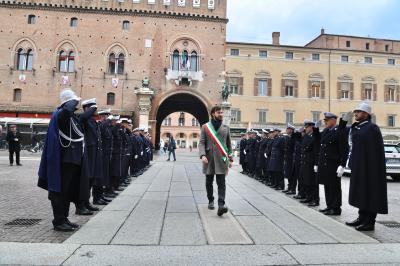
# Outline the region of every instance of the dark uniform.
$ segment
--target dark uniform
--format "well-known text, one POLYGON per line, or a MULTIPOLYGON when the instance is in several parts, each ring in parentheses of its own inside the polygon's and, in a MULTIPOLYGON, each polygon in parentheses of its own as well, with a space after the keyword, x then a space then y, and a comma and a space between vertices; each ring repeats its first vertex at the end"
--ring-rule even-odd
POLYGON ((17 165, 21 165, 20 162, 20 153, 21 145, 20 145, 22 138, 21 134, 17 131, 15 132, 9 131, 7 134, 6 139, 8 143, 9 149, 9 161, 10 165, 13 165, 14 159, 13 160, 13 155, 15 152, 16 159, 16 163, 17 165))
POLYGON ((273 140, 272 138, 268 138, 265 147, 264 154, 264 158, 266 158, 265 165, 265 170, 264 170, 266 174, 266 181, 265 181, 268 186, 273 186, 272 177, 271 172, 269 168, 269 163, 271 156, 272 146, 273 140))
MULTIPOLYGON (((318 170, 317 174, 319 183, 324 185, 325 198, 327 207, 324 211, 326 215, 340 215, 341 213, 342 198, 341 179, 338 175, 337 171, 339 166, 345 167, 348 153, 348 147, 344 132, 345 124, 342 126, 338 126, 331 128, 325 128, 321 134, 321 143, 319 155, 318 170)), ((325 113, 325 119, 337 119, 337 116, 329 113, 325 113)))
POLYGON ((304 183, 303 185, 302 180, 300 177, 301 160, 302 144, 301 146, 303 137, 301 132, 295 132, 292 136, 295 142, 294 146, 294 150, 293 171, 293 181, 291 184, 293 190, 293 187, 295 192, 297 186, 298 194, 294 196, 294 198, 299 199, 304 199, 306 198, 304 188, 304 183))
POLYGON ((116 125, 112 127, 112 132, 113 140, 112 144, 111 165, 110 169, 111 181, 111 186, 112 186, 114 190, 120 191, 122 190, 118 188, 119 186, 119 181, 122 174, 122 132, 121 134, 122 129, 120 124, 116 124, 116 125))
MULTIPOLYGON (((111 183, 110 168, 111 164, 112 142, 112 131, 111 121, 107 119, 101 122, 99 122, 99 126, 101 134, 102 152, 102 171, 104 183, 104 185, 107 189, 107 193, 112 193, 111 187, 111 183)), ((110 194, 108 194, 108 196, 113 196, 110 194)))
POLYGON ((240 173, 246 174, 248 173, 247 164, 245 160, 246 155, 245 155, 244 151, 246 147, 247 138, 242 138, 240 141, 240 155, 239 163, 242 167, 242 172, 240 173))
POLYGON ((309 203, 310 206, 319 206, 319 188, 317 179, 314 167, 318 165, 319 153, 319 132, 318 128, 314 128, 312 133, 304 135, 301 145, 301 158, 300 175, 301 183, 304 184, 304 190, 306 195, 306 199, 301 202, 303 203, 309 203))
POLYGON ((256 169, 256 160, 257 156, 256 145, 256 141, 257 141, 255 137, 252 137, 247 140, 245 151, 246 153, 246 161, 248 164, 249 170, 248 174, 250 177, 254 177, 256 169))
POLYGON ((283 170, 284 176, 288 181, 288 187, 286 191, 283 191, 289 194, 295 194, 296 188, 296 181, 294 180, 293 165, 294 155, 295 139, 291 136, 285 136, 284 138, 285 142, 284 147, 284 168, 283 170))
POLYGON ((263 137, 260 143, 260 145, 258 155, 258 160, 261 174, 260 179, 262 182, 266 182, 267 170, 267 160, 264 156, 264 154, 266 147, 268 143, 268 136, 267 138, 268 131, 263 130, 264 134, 266 134, 267 135, 263 137))
POLYGON ((271 153, 268 165, 268 169, 271 173, 272 179, 272 188, 274 188, 278 190, 283 190, 284 188, 283 166, 284 164, 284 150, 285 140, 282 136, 278 136, 273 139, 271 146, 271 153))

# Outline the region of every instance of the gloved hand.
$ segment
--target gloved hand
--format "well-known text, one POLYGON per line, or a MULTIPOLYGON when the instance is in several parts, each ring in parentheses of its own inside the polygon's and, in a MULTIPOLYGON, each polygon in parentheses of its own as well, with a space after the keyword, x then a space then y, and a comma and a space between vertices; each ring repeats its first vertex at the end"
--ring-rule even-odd
POLYGON ((342 119, 347 122, 352 121, 353 116, 353 112, 351 111, 343 115, 342 119))
POLYGON ((316 128, 318 128, 322 126, 322 122, 324 121, 320 120, 316 122, 315 127, 316 128))
POLYGON ((343 166, 339 166, 337 169, 337 173, 336 171, 338 177, 341 178, 343 176, 345 169, 343 166))
POLYGON ((138 157, 138 155, 135 155, 134 158, 137 159, 138 157))
POLYGON ((143 151, 139 154, 142 156, 143 156, 143 151))
POLYGON ((246 155, 247 154, 245 149, 244 151, 243 149, 244 154, 246 155))
POLYGON ((314 167, 314 172, 317 173, 318 171, 318 166, 316 164, 314 167))
POLYGON ((267 154, 265 153, 264 152, 264 157, 267 158, 268 158, 267 154))
POLYGON ((97 110, 98 106, 97 108, 97 105, 93 105, 89 107, 92 108, 93 108, 97 110))
POLYGON ((109 120, 113 119, 113 115, 110 115, 106 118, 109 120))

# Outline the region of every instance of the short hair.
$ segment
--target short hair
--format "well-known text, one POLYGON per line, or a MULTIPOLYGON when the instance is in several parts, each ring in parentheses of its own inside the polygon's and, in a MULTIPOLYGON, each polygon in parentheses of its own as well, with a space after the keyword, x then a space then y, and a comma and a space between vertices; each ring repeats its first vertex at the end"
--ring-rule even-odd
POLYGON ((217 105, 213 107, 212 108, 210 112, 210 116, 211 115, 218 111, 222 110, 222 107, 218 105, 217 105))

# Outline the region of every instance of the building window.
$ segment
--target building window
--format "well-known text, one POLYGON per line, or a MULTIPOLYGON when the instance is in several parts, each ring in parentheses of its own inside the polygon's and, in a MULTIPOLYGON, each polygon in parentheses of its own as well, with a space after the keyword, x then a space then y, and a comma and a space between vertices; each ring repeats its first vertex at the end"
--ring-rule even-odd
POLYGON ((385 45, 385 51, 388 52, 389 50, 389 45, 385 45))
POLYGON ((185 113, 181 112, 178 120, 178 125, 181 127, 185 126, 185 113))
POLYGON ((71 18, 70 23, 70 27, 77 27, 78 21, 78 19, 76 18, 71 18))
POLYGON ((312 83, 311 92, 311 97, 314 98, 320 98, 321 84, 321 82, 317 81, 318 82, 314 82, 312 83))
POLYGON ((258 96, 267 96, 268 94, 267 90, 268 90, 267 84, 268 84, 267 80, 258 80, 258 96))
POLYGON ((179 70, 179 51, 177 50, 176 49, 173 53, 172 66, 172 70, 177 70, 175 71, 179 70))
POLYGON ((316 122, 320 121, 320 116, 321 112, 317 111, 313 111, 311 112, 312 114, 312 120, 314 123, 318 123, 316 122))
POLYGON ((293 123, 294 119, 294 112, 290 111, 286 111, 285 113, 286 123, 287 125, 288 123, 293 124, 294 122, 293 123))
POLYGON ((341 58, 341 62, 348 62, 349 61, 349 57, 346 55, 342 55, 341 58))
POLYGON ((193 137, 194 139, 198 138, 198 134, 197 133, 193 133, 193 137))
POLYGON ((192 126, 194 127, 198 127, 199 125, 199 123, 197 119, 196 118, 192 118, 192 126))
POLYGON ((24 49, 20 48, 17 53, 17 70, 32 70, 33 68, 33 51, 30 49, 28 49, 26 53, 25 53, 24 49))
POLYGON ((231 49, 230 53, 232 57, 233 56, 239 56, 239 52, 240 54, 239 49, 231 49))
POLYGON ((364 87, 364 99, 367 100, 372 100, 373 98, 373 85, 371 83, 367 83, 363 85, 364 87))
POLYGON ((125 59, 124 58, 124 54, 121 53, 117 58, 114 53, 111 53, 109 56, 109 74, 123 74, 124 72, 124 63, 125 59))
POLYGON ((395 127, 395 115, 388 115, 388 127, 395 127))
POLYGON ((395 86, 389 86, 388 91, 388 101, 391 102, 395 102, 396 100, 396 91, 395 86))
POLYGON ((36 24, 36 16, 34 15, 29 15, 28 18, 28 24, 36 24))
POLYGON ((372 60, 373 62, 372 57, 365 57, 364 62, 367 64, 372 64, 372 60))
POLYGON ((163 124, 165 126, 171 126, 172 122, 172 121, 171 117, 166 117, 168 118, 164 119, 163 124))
POLYGON ((236 109, 232 109, 231 112, 231 122, 236 123, 241 121, 241 111, 236 109))
POLYGON ((259 51, 259 57, 262 58, 267 58, 268 53, 266 52, 268 51, 261 50, 263 51, 259 51))
POLYGON ((346 47, 349 48, 351 47, 351 42, 350 41, 346 41, 346 47))
POLYGON ((343 82, 340 84, 341 92, 341 99, 349 99, 350 97, 350 83, 348 82, 343 82))
POLYGON ((395 59, 388 59, 388 64, 391 65, 395 65, 395 59))
POLYGON ((265 110, 259 110, 258 113, 258 122, 261 123, 266 123, 267 121, 267 111, 265 110))
POLYGON ((130 22, 128 21, 123 21, 122 25, 122 29, 125 30, 129 30, 129 28, 130 22))
POLYGON ((366 50, 370 50, 370 43, 366 43, 366 50))
POLYGON ((293 53, 294 52, 286 52, 285 55, 285 59, 293 60, 292 59, 294 58, 293 53))
POLYGON ((110 92, 108 93, 107 94, 107 105, 115 105, 115 93, 110 92))
POLYGON ((190 62, 190 71, 197 72, 198 70, 198 56, 196 51, 194 51, 191 53, 190 62))
POLYGON ((294 97, 294 84, 293 84, 294 82, 290 80, 289 80, 285 82, 285 92, 284 96, 287 97, 294 97))
POLYGON ((75 70, 75 59, 74 52, 70 52, 67 56, 67 53, 63 51, 60 51, 59 56, 59 71, 62 72, 74 72, 75 70))
POLYGON ((312 54, 312 60, 315 61, 319 61, 320 59, 320 54, 312 54))
POLYGON ((18 89, 14 89, 13 94, 13 101, 16 102, 21 102, 22 96, 22 90, 17 88, 18 89))

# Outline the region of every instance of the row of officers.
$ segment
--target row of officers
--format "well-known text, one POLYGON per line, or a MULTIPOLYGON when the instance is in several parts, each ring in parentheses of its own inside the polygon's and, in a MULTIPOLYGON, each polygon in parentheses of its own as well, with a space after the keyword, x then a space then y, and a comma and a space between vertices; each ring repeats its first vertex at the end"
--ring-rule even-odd
POLYGON ((48 191, 48 198, 51 202, 54 218, 52 222, 55 230, 60 231, 73 231, 80 227, 68 219, 71 202, 75 204, 77 215, 91 215, 100 209, 90 203, 91 196, 94 205, 105 205, 112 201, 130 182, 132 177, 137 177, 149 168, 153 149, 150 138, 143 128, 133 129, 130 120, 112 115, 109 109, 97 112, 96 99, 90 99, 82 102, 83 113, 77 114, 81 99, 70 89, 65 89, 60 94, 61 105, 53 112, 50 122, 40 164, 38 186, 48 191))
POLYGON ((342 199, 341 179, 347 167, 351 172, 349 198, 349 204, 359 209, 359 215, 357 219, 346 224, 354 227, 360 231, 370 231, 374 229, 377 214, 388 214, 388 209, 385 156, 383 139, 379 127, 371 121, 371 107, 366 103, 362 103, 359 107, 343 116, 338 122, 338 117, 331 112, 324 113, 325 129, 320 133, 319 125, 309 120, 304 121, 304 127, 298 130, 293 126, 289 124, 284 135, 279 128, 261 130, 262 134, 252 130, 242 135, 240 143, 240 163, 243 169, 242 173, 258 180, 274 189, 279 190, 310 206, 320 206, 319 185, 324 185, 326 208, 319 211, 327 215, 341 215, 342 199), (356 122, 349 127, 347 125, 354 115, 356 122), (285 179, 289 180, 285 189, 285 179))

